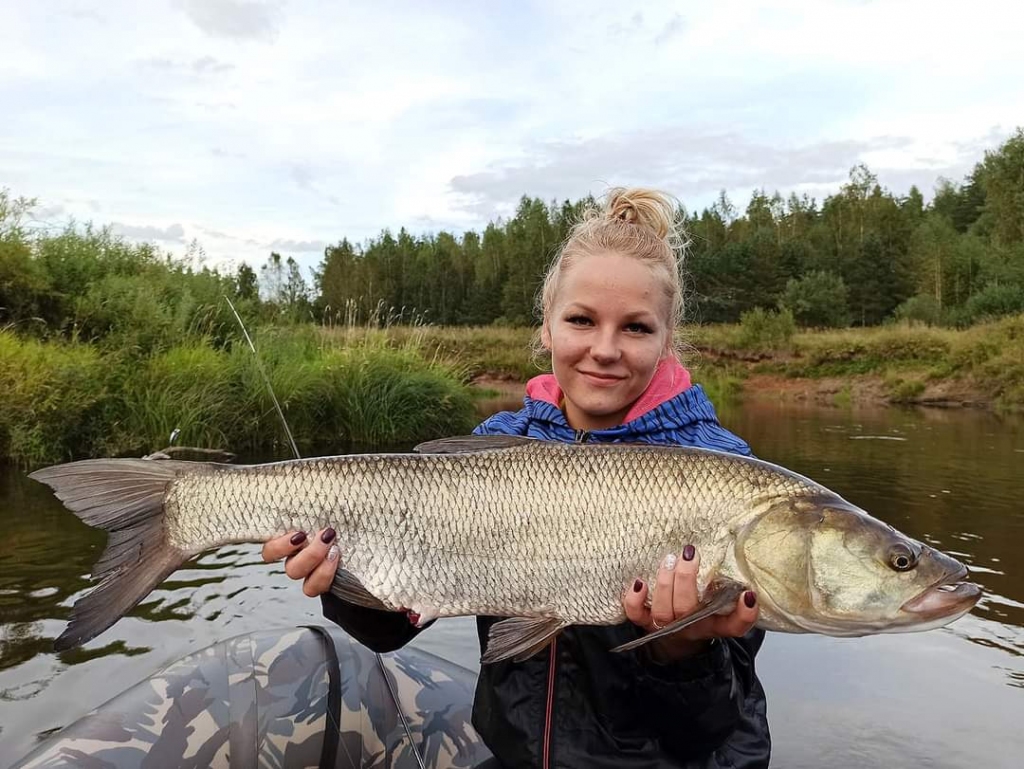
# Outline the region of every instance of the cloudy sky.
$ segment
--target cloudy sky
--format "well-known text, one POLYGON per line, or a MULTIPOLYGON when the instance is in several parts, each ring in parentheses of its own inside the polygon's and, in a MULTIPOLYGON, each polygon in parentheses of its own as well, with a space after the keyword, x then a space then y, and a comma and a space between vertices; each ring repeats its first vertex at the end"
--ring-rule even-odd
POLYGON ((837 189, 853 164, 864 160, 895 193, 915 183, 928 195, 940 175, 958 180, 1024 120, 1024 7, 1014 0, 806 0, 622 3, 599 0, 375 2, 328 0, 0 0, 0 187, 41 201, 38 214, 49 222, 92 221, 180 253, 196 238, 212 262, 262 262, 272 249, 316 265, 325 245, 346 236, 358 241, 403 225, 415 232, 476 228, 512 210, 521 194, 573 199, 618 184, 641 184, 668 189, 692 209, 710 203, 723 188, 742 206, 754 187, 822 196, 837 189))

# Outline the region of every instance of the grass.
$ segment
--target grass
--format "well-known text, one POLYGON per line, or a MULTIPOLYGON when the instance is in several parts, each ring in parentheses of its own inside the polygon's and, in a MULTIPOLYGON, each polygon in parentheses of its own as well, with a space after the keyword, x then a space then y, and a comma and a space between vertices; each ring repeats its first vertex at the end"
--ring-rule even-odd
MULTIPOLYGON (((208 339, 195 339, 144 358, 100 350, 87 344, 42 342, 21 339, 9 331, 0 331, 0 385, 7 396, 0 401, 0 456, 30 465, 103 455, 137 455, 165 447, 173 429, 181 430, 176 444, 223 448, 237 452, 268 452, 289 455, 284 431, 251 350, 239 345, 216 349, 208 339)), ((302 453, 330 453, 355 445, 374 446, 406 444, 470 430, 475 422, 473 399, 462 370, 409 344, 399 345, 353 342, 348 348, 324 339, 314 327, 258 336, 259 355, 302 453)))

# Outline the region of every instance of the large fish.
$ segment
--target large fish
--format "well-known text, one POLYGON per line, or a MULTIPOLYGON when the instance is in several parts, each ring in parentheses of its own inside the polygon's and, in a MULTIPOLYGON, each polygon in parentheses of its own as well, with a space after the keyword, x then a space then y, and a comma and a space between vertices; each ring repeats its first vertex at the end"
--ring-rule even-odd
POLYGON ((331 591, 356 604, 385 609, 411 609, 424 618, 479 614, 510 617, 494 625, 484 662, 530 656, 568 625, 623 623, 622 592, 638 575, 652 584, 663 556, 692 543, 700 552, 701 605, 696 613, 617 650, 640 645, 708 615, 731 610, 742 590, 757 591, 761 628, 844 636, 929 629, 952 621, 970 610, 982 594, 959 562, 894 530, 815 482, 764 461, 702 449, 626 444, 565 444, 501 435, 434 440, 410 454, 364 454, 246 466, 150 459, 95 459, 51 467, 32 473, 86 523, 109 531, 108 545, 92 574, 100 583, 75 604, 68 627, 55 643, 59 650, 85 642, 106 630, 191 556, 228 543, 260 542, 287 531, 335 527, 343 563, 331 591))

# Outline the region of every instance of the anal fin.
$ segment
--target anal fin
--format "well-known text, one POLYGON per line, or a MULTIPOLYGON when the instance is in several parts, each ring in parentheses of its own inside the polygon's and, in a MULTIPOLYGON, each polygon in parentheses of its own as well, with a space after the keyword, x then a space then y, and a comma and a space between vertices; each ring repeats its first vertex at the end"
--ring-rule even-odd
POLYGON ((694 612, 678 619, 661 628, 632 641, 613 648, 611 652, 622 652, 632 650, 655 640, 678 632, 691 625, 712 615, 732 610, 741 594, 748 588, 744 585, 729 578, 713 582, 707 587, 702 600, 694 612))
POLYGON ((547 617, 512 617, 495 623, 489 630, 487 648, 480 661, 485 664, 511 659, 517 662, 524 661, 548 645, 567 625, 562 619, 547 617))

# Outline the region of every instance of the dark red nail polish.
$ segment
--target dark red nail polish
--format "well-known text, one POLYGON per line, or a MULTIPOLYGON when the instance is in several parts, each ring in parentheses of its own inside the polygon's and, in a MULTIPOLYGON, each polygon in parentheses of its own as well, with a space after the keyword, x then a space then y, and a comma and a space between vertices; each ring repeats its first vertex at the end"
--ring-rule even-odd
POLYGON ((294 546, 302 545, 307 539, 307 533, 300 531, 292 536, 290 539, 290 543, 294 546))
POLYGON ((636 579, 633 586, 633 591, 639 593, 643 588, 643 583, 641 579, 636 579))
POLYGON ((756 594, 752 591, 745 591, 743 598, 745 605, 749 608, 754 608, 756 601, 756 594))
POLYGON ((410 623, 414 625, 418 624, 420 620, 420 615, 413 611, 408 611, 407 614, 410 623))
POLYGON ((692 545, 687 545, 683 548, 682 555, 683 560, 688 561, 692 561, 695 556, 695 547, 692 545))
POLYGON ((328 527, 321 535, 321 539, 324 544, 329 544, 335 539, 336 535, 336 531, 332 528, 328 527))

